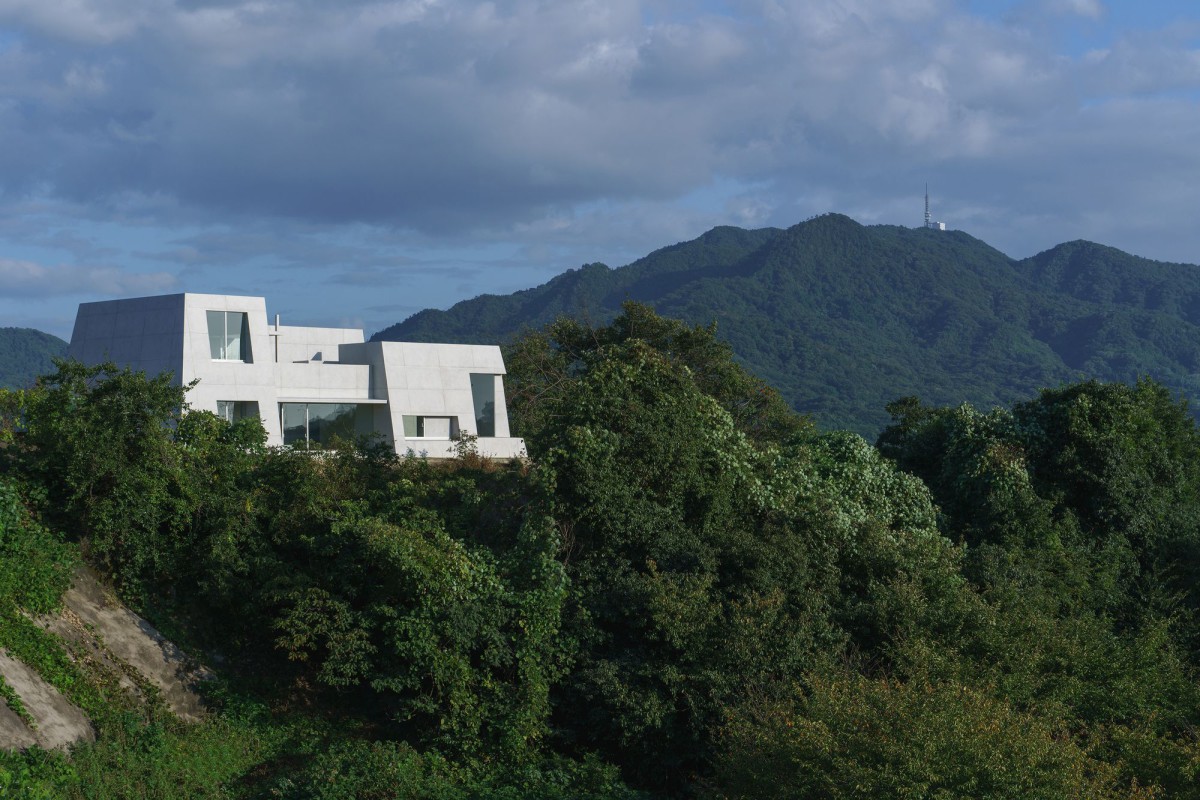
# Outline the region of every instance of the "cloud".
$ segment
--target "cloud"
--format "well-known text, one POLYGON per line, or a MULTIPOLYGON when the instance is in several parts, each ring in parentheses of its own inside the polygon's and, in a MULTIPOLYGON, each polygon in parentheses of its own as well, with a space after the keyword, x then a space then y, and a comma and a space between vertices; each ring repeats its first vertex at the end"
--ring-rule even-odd
POLYGON ((25 88, 25 101, 0 110, 14 144, 0 160, 0 179, 10 192, 48 186, 61 197, 87 204, 110 202, 122 192, 164 195, 216 215, 280 216, 334 223, 359 220, 439 232, 507 224, 599 198, 630 200, 674 197, 704 185, 719 173, 761 172, 827 157, 831 141, 862 151, 930 146, 953 150, 987 143, 975 104, 1027 105, 1045 79, 1033 55, 987 31, 939 21, 950 6, 940 3, 825 2, 763 5, 756 16, 704 16, 647 26, 643 6, 631 0, 482 3, 385 2, 332 4, 256 2, 193 3, 181 6, 72 0, 75 18, 96 23, 96 37, 82 41, 68 15, 29 2, 0 5, 0 19, 27 35, 0 63, 0 78, 25 88), (928 29, 948 43, 930 53, 911 47, 928 29))
POLYGON ((1183 91, 1185 100, 1193 100, 1200 91, 1200 49, 1192 42, 1200 36, 1200 24, 1178 26, 1171 29, 1126 36, 1107 48, 1090 52, 1077 72, 1090 96, 1103 99, 1168 94, 1183 91))
POLYGON ((1118 36, 1102 51, 1076 58, 1051 48, 1039 19, 1054 16, 1056 26, 1093 25, 1107 14, 1098 0, 1029 0, 1012 19, 983 19, 950 0, 744 0, 719 14, 658 0, 353 1, 304 4, 281 0, 70 0, 64 3, 0 0, 0 23, 17 36, 0 54, 0 79, 12 92, 0 106, 7 146, 0 151, 0 190, 8 197, 47 196, 98 218, 222 228, 179 238, 175 247, 136 251, 140 257, 201 268, 240 264, 333 267, 348 281, 388 283, 384 272, 404 270, 403 246, 380 241, 379 230, 450 243, 509 239, 551 255, 628 253, 631 245, 693 235, 701 223, 786 224, 832 206, 877 214, 910 186, 951 175, 990 195, 997 208, 1029 202, 1020 189, 1047 184, 1045 200, 1086 209, 1102 201, 1078 187, 1104 183, 1079 164, 1081 150, 1100 163, 1152 166, 1159 154, 1181 155, 1170 174, 1200 187, 1200 163, 1173 145, 1167 130, 1149 130, 1125 114, 1134 100, 1154 98, 1151 117, 1190 131, 1198 112, 1188 93, 1200 89, 1200 61, 1188 32, 1118 36), (737 187, 701 211, 673 205, 722 185, 737 187), (322 234, 361 226, 353 236, 322 234))
POLYGON ((31 34, 86 45, 109 44, 130 36, 148 18, 151 7, 149 0, 58 0, 50 3, 39 0, 0 0, 0 16, 31 34))
POLYGON ((49 266, 30 261, 0 258, 0 294, 10 297, 42 298, 56 296, 81 295, 132 296, 163 293, 176 287, 176 277, 166 272, 146 273, 132 273, 112 267, 86 267, 70 265, 49 266))
POLYGON ((1098 0, 1050 0, 1047 4, 1048 10, 1052 13, 1075 15, 1094 20, 1100 20, 1106 12, 1104 4, 1098 0))
POLYGON ((136 256, 149 261, 185 265, 198 268, 221 268, 248 264, 289 269, 321 269, 350 266, 401 266, 409 261, 406 257, 386 253, 386 242, 375 241, 364 243, 337 237, 339 231, 333 226, 316 226, 285 221, 274 221, 270 224, 248 224, 232 228, 212 229, 184 236, 175 236, 165 248, 137 250, 136 256))

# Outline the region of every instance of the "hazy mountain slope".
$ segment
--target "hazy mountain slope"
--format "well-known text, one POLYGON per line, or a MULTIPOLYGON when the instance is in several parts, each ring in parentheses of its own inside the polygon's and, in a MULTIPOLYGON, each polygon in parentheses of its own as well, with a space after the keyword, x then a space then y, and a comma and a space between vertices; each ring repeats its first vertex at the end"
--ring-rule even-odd
POLYGON ((425 311, 374 335, 376 339, 427 341, 503 342, 525 327, 537 327, 561 314, 585 315, 599 322, 610 318, 626 298, 646 302, 663 314, 702 324, 713 321, 747 367, 778 388, 797 410, 811 413, 823 427, 847 427, 871 435, 886 421, 885 403, 911 393, 935 404, 1008 404, 1041 388, 1084 377, 1130 381, 1147 374, 1190 396, 1200 392, 1200 270, 1192 266, 1158 263, 1085 241, 1065 244, 1019 262, 965 233, 886 226, 862 226, 847 217, 829 213, 784 230, 717 228, 696 239, 659 250, 621 269, 592 264, 566 273, 542 286, 508 296, 486 296, 460 303, 447 311, 425 311))
POLYGON ((1113 380, 1131 381, 1142 375, 1150 375, 1191 398, 1200 397, 1200 267, 1189 265, 1161 263, 1125 254, 1121 251, 1087 242, 1068 242, 1017 264, 1018 268, 1046 290, 1030 327, 1038 338, 1048 343, 1068 368, 1113 380))
POLYGON ((0 329, 0 388, 21 388, 32 384, 35 377, 53 370, 51 358, 66 355, 67 343, 55 336, 34 329, 9 327, 0 329))

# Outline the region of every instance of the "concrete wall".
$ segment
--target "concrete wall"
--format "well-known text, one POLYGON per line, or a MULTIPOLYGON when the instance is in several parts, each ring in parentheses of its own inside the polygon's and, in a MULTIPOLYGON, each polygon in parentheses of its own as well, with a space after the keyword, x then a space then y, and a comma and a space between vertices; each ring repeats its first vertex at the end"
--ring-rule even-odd
POLYGON ((280 325, 278 329, 278 359, 279 363, 304 362, 335 362, 339 360, 338 347, 343 344, 362 343, 364 339, 363 331, 358 329, 347 329, 289 326, 280 325))
POLYGON ((372 391, 388 399, 389 431, 383 433, 401 454, 410 451, 438 458, 454 455, 454 443, 446 436, 406 437, 403 418, 407 416, 452 418, 455 431, 476 434, 476 420, 470 380, 471 373, 496 375, 494 404, 496 436, 479 439, 477 446, 481 455, 496 458, 509 458, 525 455, 523 440, 511 437, 503 386, 504 365, 500 348, 489 345, 459 345, 397 342, 368 342, 361 345, 342 345, 339 358, 344 362, 369 364, 372 369, 372 391))
POLYGON ((187 397, 192 408, 217 412, 217 401, 256 402, 271 445, 282 445, 279 415, 274 344, 268 328, 264 298, 187 293, 185 297, 185 330, 183 376, 185 381, 200 380, 187 397), (226 311, 246 313, 249 326, 249 362, 231 361, 214 361, 210 347, 207 311, 226 311))
POLYGON ((355 401, 373 399, 370 390, 370 367, 366 365, 345 364, 334 362, 311 362, 289 363, 276 364, 277 391, 280 402, 306 401, 311 402, 355 401))
POLYGON ((175 385, 181 385, 183 367, 185 294, 170 295, 80 304, 67 356, 91 365, 110 360, 153 377, 165 371, 173 373, 175 385))

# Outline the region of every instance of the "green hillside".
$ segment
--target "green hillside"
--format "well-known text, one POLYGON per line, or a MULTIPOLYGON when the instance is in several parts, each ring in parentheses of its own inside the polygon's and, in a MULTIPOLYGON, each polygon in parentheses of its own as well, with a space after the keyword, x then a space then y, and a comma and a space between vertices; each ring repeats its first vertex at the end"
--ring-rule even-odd
POLYGON ((0 388, 19 388, 31 385, 35 377, 53 371, 52 358, 66 355, 67 343, 55 336, 34 329, 7 327, 0 329, 0 388))
POLYGON ((689 327, 632 303, 608 327, 563 320, 513 343, 508 384, 531 458, 500 463, 479 458, 470 439, 445 463, 398 455, 373 439, 337 443, 317 459, 308 450, 269 447, 257 416, 232 423, 187 406, 186 388, 142 373, 64 360, 32 390, 0 390, 0 798, 28 800, 856 800, 864 798, 1200 800, 1200 428, 1160 384, 1077 382, 992 411, 901 402, 875 446, 847 431, 819 432, 731 359, 731 348, 706 327, 689 327))
POLYGON ((829 213, 784 230, 719 227, 692 241, 663 248, 619 270, 595 263, 567 272, 541 286, 507 296, 481 296, 444 311, 426 310, 373 336, 377 340, 506 342, 524 328, 538 327, 565 313, 600 324, 612 318, 626 299, 648 303, 660 313, 699 325, 717 321, 719 335, 731 344, 741 362, 824 428, 848 428, 871 436, 889 421, 883 406, 899 396, 916 395, 937 405, 1004 406, 1037 390, 1084 378, 1130 382, 1145 374, 1189 398, 1200 394, 1196 372, 1200 348, 1200 272, 1193 266, 1154 262, 1088 242, 1071 242, 1019 262, 965 233, 859 224, 845 216, 829 213))

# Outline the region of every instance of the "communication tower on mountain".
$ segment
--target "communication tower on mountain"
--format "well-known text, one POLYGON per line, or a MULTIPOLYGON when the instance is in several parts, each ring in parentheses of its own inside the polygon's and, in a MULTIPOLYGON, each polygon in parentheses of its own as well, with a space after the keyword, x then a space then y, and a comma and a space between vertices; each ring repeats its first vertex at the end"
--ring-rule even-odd
POLYGON ((925 199, 925 204, 924 227, 928 229, 946 231, 945 223, 933 221, 931 216, 929 200, 928 184, 926 184, 925 199))

